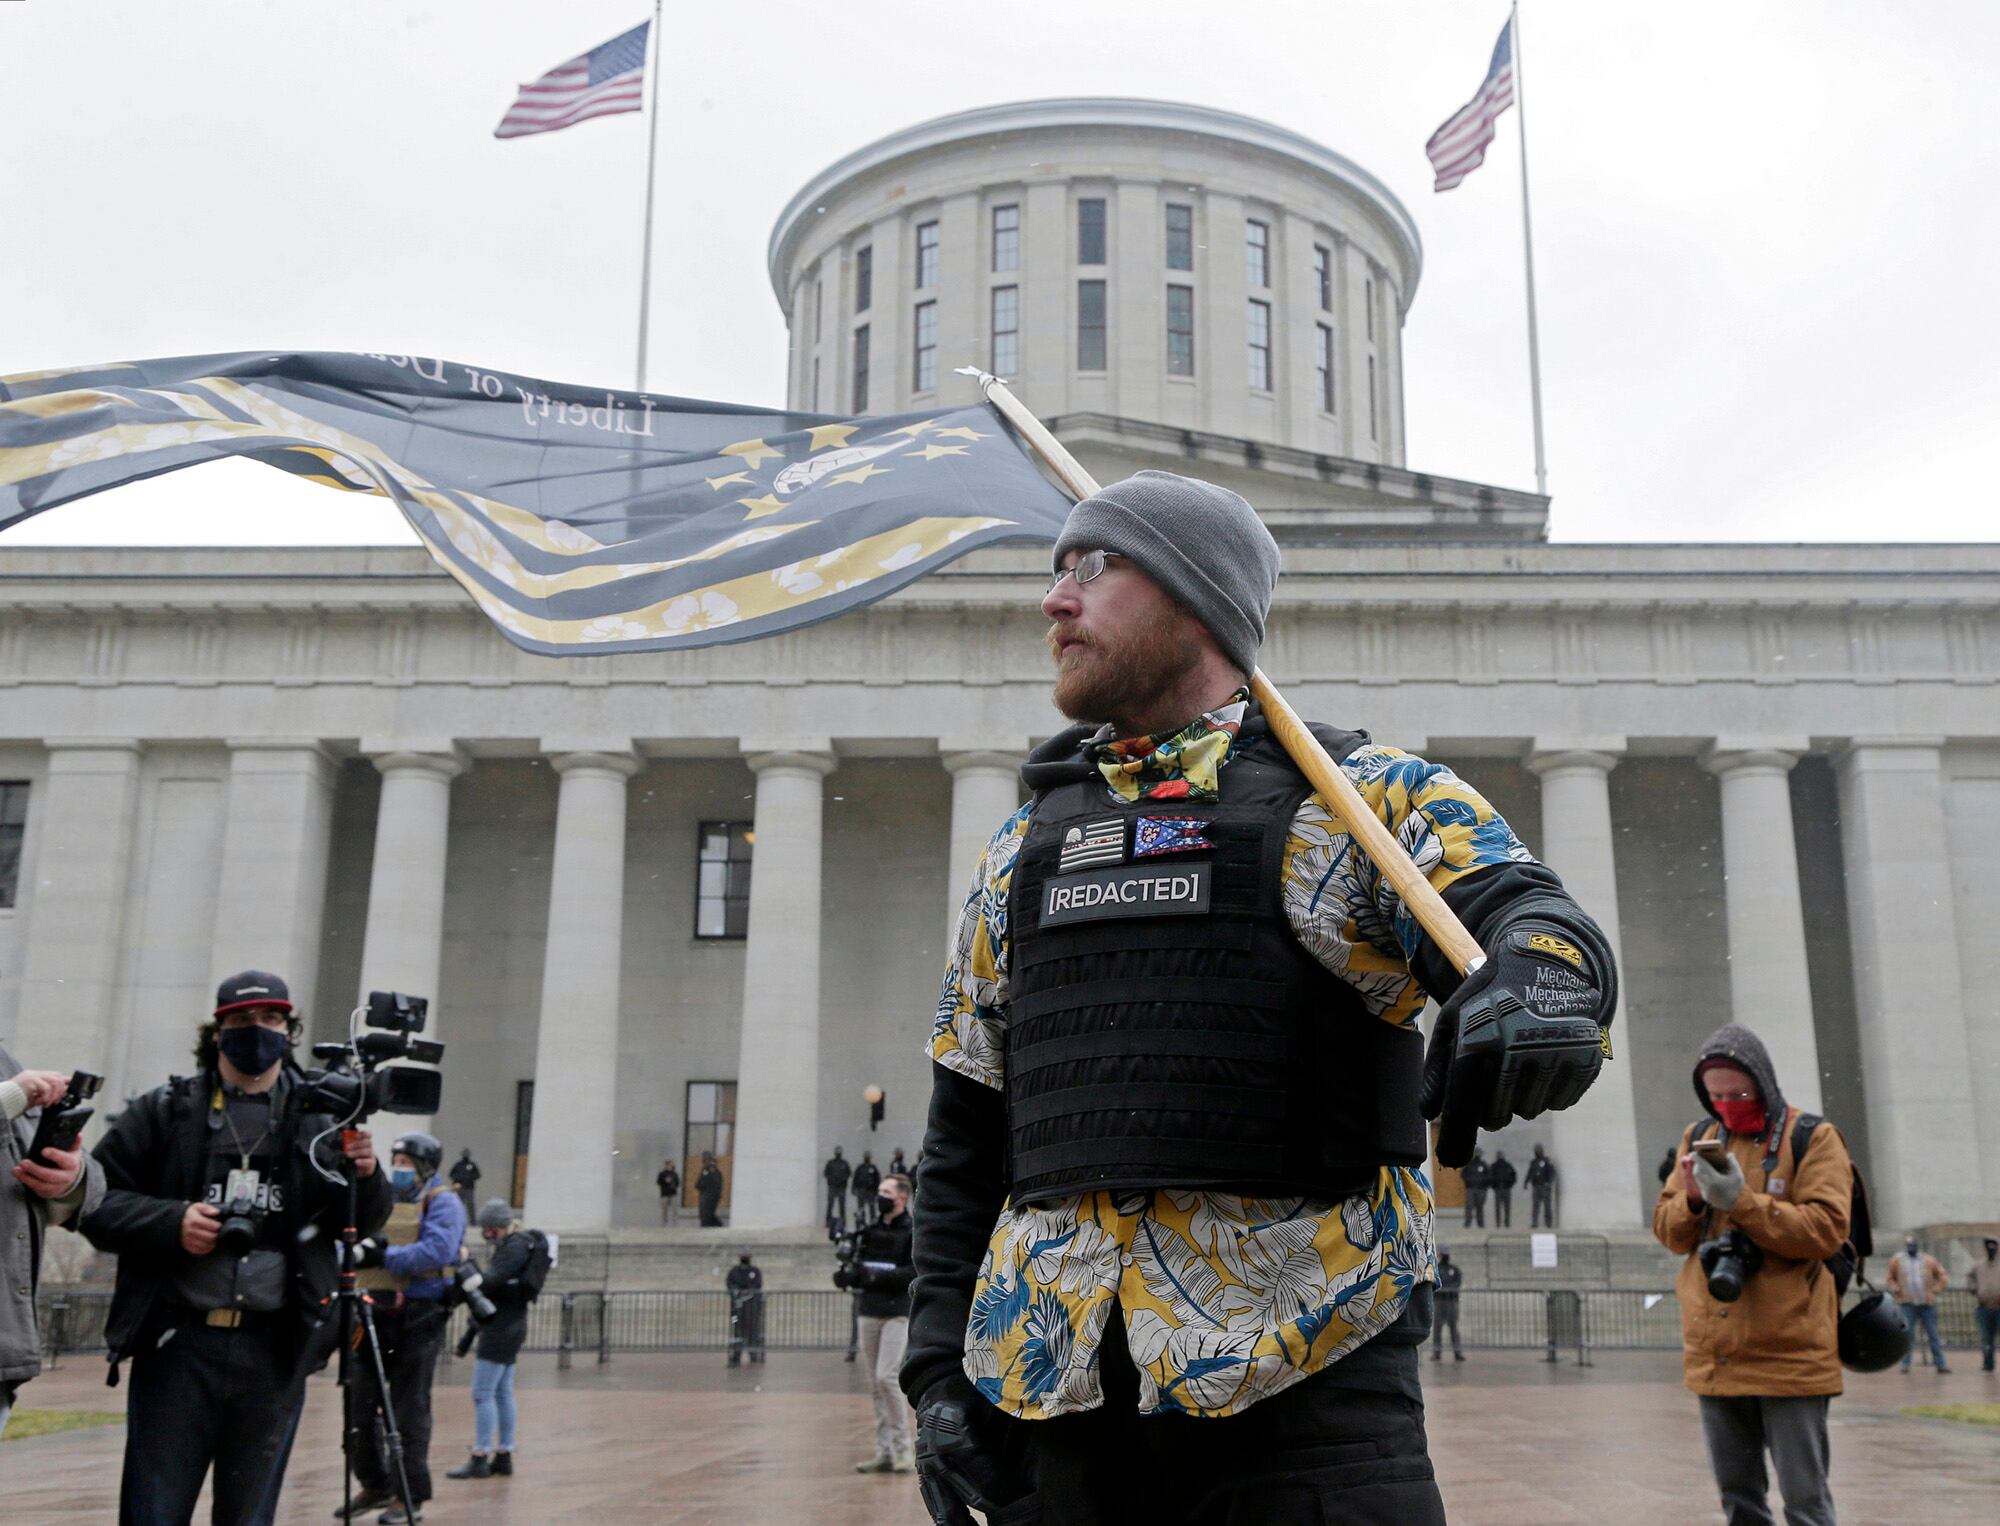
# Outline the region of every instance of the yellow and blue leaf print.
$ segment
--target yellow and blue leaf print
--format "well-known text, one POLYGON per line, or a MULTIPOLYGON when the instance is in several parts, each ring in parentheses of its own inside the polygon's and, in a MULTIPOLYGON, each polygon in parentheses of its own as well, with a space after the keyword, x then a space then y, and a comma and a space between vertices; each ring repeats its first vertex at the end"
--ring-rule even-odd
MULTIPOLYGON (((1087 1411, 1104 1402, 1096 1362, 1106 1320, 1119 1318, 1140 1377, 1140 1409, 1205 1416, 1232 1415, 1337 1361, 1400 1317, 1415 1287, 1437 1276, 1430 1185, 1421 1169, 1383 1168, 1371 1190, 1340 1201, 1254 1199, 1196 1191, 1092 1193, 1047 1205, 1004 1207, 982 1262, 967 1330, 963 1371, 998 1409, 1029 1420, 1087 1411)), ((1285 844, 1280 904, 1300 945, 1358 993, 1365 1010, 1381 1020, 1414 1027, 1426 996, 1409 969, 1419 934, 1403 905, 1316 794, 1299 806, 1285 844)), ((1012 815, 989 842, 964 903, 928 1044, 932 1059, 960 1074, 1000 1089, 1009 996, 1008 896, 1033 804, 1012 815)), ((1532 860, 1494 808, 1448 769, 1391 748, 1370 745, 1341 764, 1367 803, 1440 889, 1489 865, 1532 860)), ((1143 765, 1105 783, 1129 800, 1197 757, 1203 771, 1187 798, 1225 775, 1237 717, 1226 727, 1193 728, 1123 759, 1143 765)))
POLYGON ((1399 1318, 1416 1283, 1434 1277, 1429 1188, 1421 1170, 1384 1168, 1373 1190, 1339 1202, 1249 1198, 1206 1192, 1098 1193, 1003 1213, 984 1260, 967 1332, 965 1372, 1003 1411, 1031 1420, 1087 1410, 1103 1402, 1094 1362, 1105 1319, 1121 1317, 1140 1380, 1141 1410, 1215 1416, 1234 1413, 1324 1367, 1399 1318))

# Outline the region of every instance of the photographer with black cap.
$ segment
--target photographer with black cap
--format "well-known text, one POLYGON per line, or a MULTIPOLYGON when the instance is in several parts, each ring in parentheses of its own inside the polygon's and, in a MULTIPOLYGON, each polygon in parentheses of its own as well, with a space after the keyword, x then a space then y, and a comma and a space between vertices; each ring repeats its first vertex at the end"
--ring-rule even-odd
MULTIPOLYGON (((447 1296, 455 1284, 451 1270, 462 1259, 467 1217, 458 1192, 440 1172, 444 1148, 432 1134, 413 1129, 393 1141, 391 1182, 395 1203, 379 1235, 363 1241, 359 1249, 360 1283, 374 1303, 374 1323, 403 1450, 412 1503, 419 1507, 433 1495, 428 1455, 432 1426, 432 1387, 449 1320, 447 1296)), ((379 1518, 384 1526, 406 1526, 407 1518, 397 1498, 385 1427, 364 1421, 354 1471, 362 1487, 350 1507, 336 1507, 336 1519, 388 1506, 379 1518)), ((359 1366, 355 1404, 362 1417, 378 1417, 384 1400, 371 1365, 359 1366)))
POLYGON ((301 1407, 304 1373, 324 1363, 337 1339, 327 1301, 336 1285, 335 1246, 346 1219, 347 1192, 335 1170, 344 1154, 356 1180, 357 1227, 372 1231, 390 1212, 390 1191, 366 1130, 339 1131, 333 1117, 294 1105, 300 1076, 291 1054, 301 1027, 282 978, 248 970, 221 982, 212 1018, 198 1031, 196 1074, 173 1080, 131 1101, 93 1152, 104 1173, 105 1193, 79 1226, 94 1246, 118 1256, 116 1287, 105 1329, 112 1384, 127 1356, 133 1359, 119 1519, 134 1526, 189 1521, 210 1466, 214 1469, 213 1521, 258 1524, 272 1520, 301 1407))

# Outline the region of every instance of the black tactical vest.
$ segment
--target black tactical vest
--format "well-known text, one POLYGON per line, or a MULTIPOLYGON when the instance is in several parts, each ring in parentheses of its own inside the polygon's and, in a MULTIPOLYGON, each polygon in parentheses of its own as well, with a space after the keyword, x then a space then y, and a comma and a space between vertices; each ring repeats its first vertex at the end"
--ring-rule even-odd
MULTIPOLYGON (((1369 1186, 1379 1165, 1423 1163, 1428 1145, 1418 1110, 1422 1038, 1368 1014, 1357 994, 1300 947, 1280 904, 1282 861, 1289 825, 1312 787, 1253 715, 1223 771, 1221 801, 1114 800, 1093 765, 1051 784, 1048 764, 1029 765, 1036 806, 1009 888, 1011 996, 1004 1059, 1011 1194, 1017 1204, 1096 1189, 1178 1187, 1265 1196, 1340 1197, 1369 1186)), ((1367 738, 1315 728, 1337 762, 1367 738)))

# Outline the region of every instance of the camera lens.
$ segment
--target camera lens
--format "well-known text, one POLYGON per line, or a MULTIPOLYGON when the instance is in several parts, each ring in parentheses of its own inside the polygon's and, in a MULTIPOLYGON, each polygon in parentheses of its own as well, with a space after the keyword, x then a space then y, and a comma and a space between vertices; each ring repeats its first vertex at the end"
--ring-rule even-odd
POLYGON ((246 1256, 255 1246, 257 1230, 253 1219, 240 1214, 233 1214, 222 1221, 217 1236, 217 1248, 220 1253, 233 1257, 246 1256))

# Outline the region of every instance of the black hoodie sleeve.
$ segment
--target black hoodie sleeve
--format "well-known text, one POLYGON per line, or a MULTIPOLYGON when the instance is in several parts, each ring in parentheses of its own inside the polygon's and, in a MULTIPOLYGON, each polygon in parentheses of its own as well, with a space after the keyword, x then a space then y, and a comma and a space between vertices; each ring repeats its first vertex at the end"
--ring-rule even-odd
POLYGON ((1002 1092, 933 1063, 933 1097, 918 1172, 919 1213, 915 1214, 909 1345, 900 1379, 905 1393, 914 1404, 937 1379, 959 1370, 977 1273, 1006 1196, 1004 1154, 1005 1120, 1002 1092))
POLYGON ((181 1228, 190 1201, 158 1194, 171 1144, 166 1136, 171 1089, 162 1086, 130 1103, 91 1153, 103 1169, 106 1189, 96 1207, 79 1222, 78 1229, 96 1249, 117 1255, 151 1259, 166 1257, 179 1249, 181 1228))

